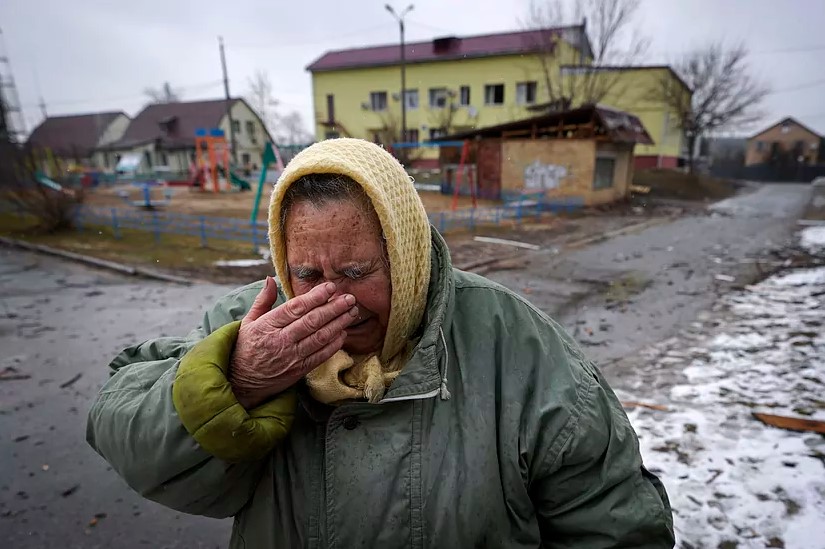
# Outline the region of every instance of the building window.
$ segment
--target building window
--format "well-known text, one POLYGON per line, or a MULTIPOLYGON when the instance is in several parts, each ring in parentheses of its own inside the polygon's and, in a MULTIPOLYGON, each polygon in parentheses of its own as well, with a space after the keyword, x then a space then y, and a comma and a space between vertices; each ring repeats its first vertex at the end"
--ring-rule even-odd
POLYGON ((432 141, 437 140, 444 136, 446 131, 442 128, 431 128, 429 131, 429 139, 432 141))
POLYGON ((784 134, 788 133, 790 130, 790 125, 788 122, 784 122, 781 127, 781 133, 784 134))
POLYGON ((144 155, 147 166, 150 170, 153 166, 152 161, 152 156, 150 151, 145 151, 144 155))
POLYGON ((470 86, 460 86, 459 101, 460 106, 470 106, 470 86))
POLYGON ((760 141, 757 141, 756 144, 756 151, 758 152, 762 152, 764 149, 764 142, 760 141))
POLYGON ((241 129, 240 121, 236 120, 232 120, 232 129, 233 133, 240 133, 241 129))
POLYGON ((596 159, 593 186, 594 190, 611 188, 614 182, 615 164, 615 159, 611 158, 607 158, 597 157, 596 159))
POLYGON ((533 82, 527 82, 517 83, 516 88, 516 102, 520 105, 526 105, 535 103, 536 97, 537 84, 534 80, 533 82))
POLYGON ((168 166, 168 157, 166 153, 161 151, 160 156, 160 165, 164 166, 168 166))
POLYGON ((242 157, 242 164, 243 166, 247 166, 249 165, 251 161, 251 157, 249 153, 243 153, 241 159, 242 157))
POLYGON ((405 102, 407 110, 413 110, 418 109, 419 105, 419 98, 418 89, 412 90, 406 90, 405 95, 405 102))
POLYGON ((340 133, 336 131, 332 130, 330 130, 325 132, 325 139, 335 139, 340 137, 340 133))
POLYGON ((255 136, 255 126, 253 121, 246 121, 245 125, 246 127, 246 132, 250 138, 254 138, 255 136))
POLYGON ((387 108, 387 91, 379 91, 377 92, 370 92, 370 107, 372 111, 385 111, 387 108))
POLYGON ((104 168, 108 169, 110 167, 110 163, 108 154, 107 153, 103 153, 102 157, 103 155, 104 168))
POLYGON ((447 88, 442 87, 440 88, 430 88, 429 93, 429 104, 431 108, 444 108, 447 104, 448 96, 448 92, 447 88))
POLYGON ((405 138, 403 141, 411 143, 419 143, 419 133, 418 129, 407 129, 406 132, 405 138))
POLYGON ((493 85, 485 85, 485 105, 500 105, 504 104, 504 84, 495 84, 493 85))

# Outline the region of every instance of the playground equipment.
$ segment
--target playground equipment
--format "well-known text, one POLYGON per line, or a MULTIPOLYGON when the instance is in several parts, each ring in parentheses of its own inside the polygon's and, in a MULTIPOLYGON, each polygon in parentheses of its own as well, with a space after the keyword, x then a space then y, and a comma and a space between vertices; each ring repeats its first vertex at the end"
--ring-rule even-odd
POLYGON ((209 130, 197 129, 195 139, 195 152, 196 172, 192 183, 202 182, 201 190, 208 190, 207 178, 211 179, 213 192, 221 192, 220 176, 241 190, 252 190, 248 182, 234 173, 230 166, 230 149, 223 130, 214 128, 209 130))
POLYGON ((68 190, 58 183, 52 180, 43 173, 38 172, 35 177, 36 181, 40 184, 55 191, 65 193, 71 192, 69 188, 68 190))
POLYGON ((281 159, 280 151, 276 152, 276 147, 267 141, 262 158, 262 167, 257 190, 250 219, 252 225, 256 225, 259 207, 269 165, 274 163, 279 173, 283 171, 284 166, 281 159))
POLYGON ((118 196, 128 204, 132 206, 151 210, 170 204, 173 192, 166 184, 154 181, 136 181, 131 184, 141 190, 140 200, 132 200, 128 191, 122 190, 118 192, 118 196), (150 191, 154 188, 162 188, 164 199, 153 199, 150 191))
POLYGON ((454 172, 448 169, 444 169, 445 163, 438 159, 443 168, 437 170, 442 176, 446 176, 450 173, 455 173, 455 181, 442 181, 440 185, 443 193, 451 183, 453 190, 453 197, 450 210, 455 211, 458 206, 458 199, 464 180, 469 184, 469 192, 472 198, 473 209, 477 207, 478 192, 473 172, 469 163, 470 141, 430 141, 421 143, 413 142, 394 143, 390 147, 390 153, 397 149, 416 149, 437 148, 440 154, 443 149, 460 148, 459 160, 457 168, 454 172))

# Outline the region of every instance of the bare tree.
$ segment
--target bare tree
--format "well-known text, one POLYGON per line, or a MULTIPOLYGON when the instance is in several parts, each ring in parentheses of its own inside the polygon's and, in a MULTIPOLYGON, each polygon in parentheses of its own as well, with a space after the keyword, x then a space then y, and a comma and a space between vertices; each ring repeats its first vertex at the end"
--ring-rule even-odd
POLYGON ((727 47, 721 43, 716 42, 689 52, 673 64, 674 68, 692 92, 685 89, 668 76, 663 76, 651 93, 653 99, 663 102, 677 117, 677 121, 687 140, 689 170, 693 172, 693 161, 695 145, 698 139, 715 131, 740 128, 756 121, 762 117, 759 107, 770 90, 751 74, 747 59, 749 51, 742 45, 727 47))
POLYGON ((169 82, 164 82, 160 88, 145 88, 144 93, 149 99, 151 104, 161 104, 176 103, 181 100, 181 94, 180 90, 173 89, 169 82))
POLYGON ((270 134, 274 134, 276 127, 278 101, 274 98, 272 83, 267 72, 258 69, 253 76, 248 79, 248 84, 249 90, 247 96, 252 107, 260 117, 270 134))
POLYGON ((646 53, 649 43, 633 23, 641 0, 576 0, 571 14, 563 0, 532 0, 523 27, 536 31, 530 45, 536 51, 547 96, 547 107, 553 109, 563 109, 584 104, 594 104, 602 101, 609 95, 616 96, 621 95, 621 73, 610 68, 638 62, 646 53), (579 52, 572 57, 562 58, 559 46, 564 31, 559 29, 571 20, 582 21, 579 27, 578 46, 579 52), (592 51, 588 54, 584 49, 588 42, 592 51))
POLYGON ((297 111, 292 111, 284 115, 277 117, 277 131, 275 134, 275 138, 280 145, 303 145, 312 142, 313 138, 304 124, 301 114, 297 111))

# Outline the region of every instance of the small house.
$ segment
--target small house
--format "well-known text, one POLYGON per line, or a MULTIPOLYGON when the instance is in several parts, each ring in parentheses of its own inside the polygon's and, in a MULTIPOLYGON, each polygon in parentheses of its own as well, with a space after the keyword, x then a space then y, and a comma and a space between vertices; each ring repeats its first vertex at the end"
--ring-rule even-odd
POLYGON ((470 161, 475 163, 475 177, 479 196, 496 198, 520 192, 531 193, 543 192, 548 199, 577 199, 588 205, 605 204, 628 197, 634 166, 634 148, 637 144, 653 145, 652 139, 638 118, 628 113, 601 106, 586 106, 568 111, 551 113, 517 121, 447 136, 442 139, 452 141, 469 141, 471 145, 470 161))

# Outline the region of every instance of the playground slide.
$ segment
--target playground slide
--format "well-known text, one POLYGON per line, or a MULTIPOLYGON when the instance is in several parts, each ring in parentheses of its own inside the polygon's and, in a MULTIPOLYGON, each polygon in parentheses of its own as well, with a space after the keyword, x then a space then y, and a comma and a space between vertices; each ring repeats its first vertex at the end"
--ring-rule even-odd
MULTIPOLYGON (((237 186, 241 190, 245 191, 247 190, 251 190, 251 185, 244 179, 238 176, 231 168, 229 171, 229 179, 233 185, 237 186)), ((222 165, 217 167, 221 175, 225 175, 222 165)))
POLYGON ((36 177, 37 182, 51 189, 62 193, 65 189, 59 184, 50 179, 42 174, 37 174, 36 177))

